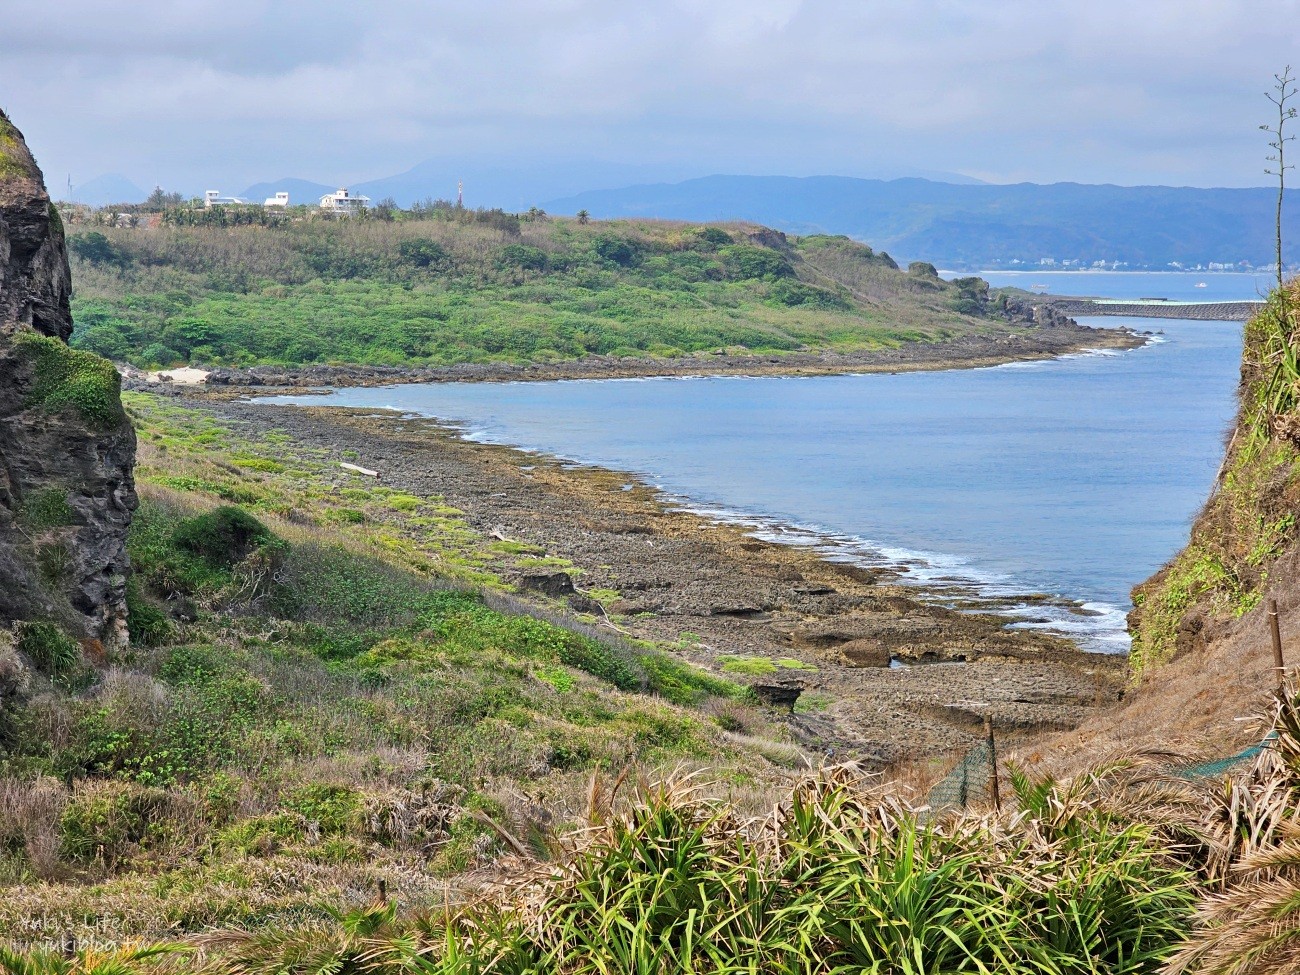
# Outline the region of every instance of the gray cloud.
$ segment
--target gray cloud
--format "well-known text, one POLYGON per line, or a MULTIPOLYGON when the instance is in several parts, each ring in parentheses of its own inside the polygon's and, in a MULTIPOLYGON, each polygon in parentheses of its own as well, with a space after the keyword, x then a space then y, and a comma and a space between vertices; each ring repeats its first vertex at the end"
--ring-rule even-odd
POLYGON ((328 182, 388 175, 429 157, 491 161, 591 159, 660 165, 675 172, 865 173, 884 167, 963 171, 986 178, 1238 185, 1264 183, 1262 134, 1270 73, 1300 58, 1295 42, 1300 0, 984 0, 673 0, 653 4, 588 0, 358 3, 257 0, 60 0, 41 4, 19 0, 0 14, 0 99, 26 133, 54 183, 117 170, 137 181, 193 190, 210 183, 232 189, 254 180, 295 174, 328 182))

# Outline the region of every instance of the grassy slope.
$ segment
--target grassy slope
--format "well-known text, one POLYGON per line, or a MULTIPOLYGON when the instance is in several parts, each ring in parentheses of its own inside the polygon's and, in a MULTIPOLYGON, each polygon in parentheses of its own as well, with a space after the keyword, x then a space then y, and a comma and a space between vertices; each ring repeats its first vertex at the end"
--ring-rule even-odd
MULTIPOLYGON (((445 504, 348 478, 276 432, 253 438, 152 396, 131 395, 126 404, 141 433, 142 508, 130 541, 138 573, 131 601, 135 650, 97 675, 59 648, 57 634, 20 628, 17 647, 32 665, 30 699, 0 729, 0 933, 26 955, 0 955, 0 971, 59 970, 39 949, 60 949, 69 933, 83 946, 73 971, 97 971, 106 951, 121 975, 154 970, 99 946, 224 928, 251 931, 204 939, 212 971, 420 973, 606 971, 858 971, 1154 972, 1173 951, 1218 951, 1224 924, 1236 943, 1261 937, 1241 911, 1198 926, 1191 910, 1242 872, 1232 865, 1277 842, 1293 809, 1300 717, 1291 711, 1278 756, 1269 750, 1232 783, 1162 777, 1165 769, 1124 762, 1068 787, 1017 781, 1003 812, 918 816, 886 788, 834 769, 783 791, 798 753, 729 687, 644 645, 596 640, 497 602, 501 572, 537 555, 477 535, 445 504), (628 765, 667 781, 619 789, 615 777, 628 765), (689 782, 667 770, 684 763, 711 771, 689 782), (390 902, 365 908, 383 880, 390 902), (486 597, 448 582, 481 585, 486 597)), ((1240 896, 1292 895, 1289 875, 1244 880, 1240 896)), ((1291 931, 1296 919, 1271 915, 1261 925, 1291 931)), ((13 662, 15 648, 0 638, 0 668, 13 662)))
MULTIPOLYGON (((1296 873, 1284 842, 1300 790, 1300 712, 1283 705, 1277 744, 1229 780, 1194 781, 1128 760, 1066 788, 1019 781, 1003 815, 917 817, 895 798, 834 772, 801 784, 772 817, 745 819, 773 797, 795 751, 727 685, 644 645, 611 642, 539 619, 496 597, 502 572, 540 554, 478 536, 445 504, 342 477, 280 434, 255 439, 147 395, 126 402, 141 432, 142 511, 133 531, 132 654, 94 673, 56 630, 28 625, 0 636, 0 671, 25 662, 30 696, 0 721, 0 932, 14 944, 59 947, 65 934, 112 943, 234 924, 258 933, 208 941, 218 971, 458 972, 491 971, 968 971, 1153 972, 1177 949, 1193 971, 1280 971, 1299 926, 1296 873), (620 811, 589 773, 686 762, 713 768, 710 801, 677 784, 645 789, 620 811), (445 886, 471 891, 474 867, 516 880, 476 906, 443 914, 445 886), (381 879, 397 902, 359 909, 381 879), (579 823, 587 828, 558 846, 554 836, 579 823)), ((1186 605, 1235 608, 1258 600, 1271 558, 1290 543, 1297 393, 1292 293, 1249 326, 1242 428, 1186 564, 1163 578, 1197 582, 1186 605)), ((1152 588, 1141 611, 1181 608, 1152 588)), ((0 972, 29 970, 0 952, 0 972)), ((92 948, 74 970, 97 971, 92 948)))
POLYGON ((714 349, 776 353, 800 349, 866 350, 989 330, 992 322, 957 312, 961 290, 930 276, 896 271, 891 260, 845 238, 782 238, 752 226, 701 227, 653 222, 580 225, 572 220, 497 218, 490 222, 454 210, 440 219, 293 222, 276 226, 138 228, 70 231, 77 286, 75 345, 142 365, 291 363, 440 364, 499 361, 542 362, 600 354, 669 356, 714 349))
POLYGON ((1300 336, 1300 282, 1293 281, 1285 290, 1273 292, 1265 309, 1246 325, 1238 417, 1215 491, 1196 521, 1187 546, 1155 576, 1134 589, 1135 610, 1129 622, 1134 636, 1131 660, 1135 673, 1145 674, 1176 655, 1203 646, 1207 627, 1243 616, 1256 606, 1270 587, 1270 567, 1294 546, 1300 497, 1300 371, 1296 363, 1297 340, 1300 336))
POLYGON ((522 837, 576 818, 592 770, 702 762, 716 768, 737 796, 763 796, 798 756, 778 728, 744 703, 737 688, 648 645, 605 639, 593 628, 565 628, 505 594, 501 573, 539 554, 474 534, 452 508, 339 475, 275 434, 254 441, 147 395, 126 398, 141 435, 139 478, 143 502, 129 541, 136 572, 129 601, 134 642, 131 654, 92 671, 54 628, 28 625, 0 636, 0 671, 26 660, 27 701, 2 713, 0 740, 0 933, 21 943, 64 930, 111 940, 197 930, 215 924, 259 924, 325 917, 329 907, 364 902, 381 878, 408 903, 438 903, 447 877, 496 858, 508 844, 489 820, 522 837))

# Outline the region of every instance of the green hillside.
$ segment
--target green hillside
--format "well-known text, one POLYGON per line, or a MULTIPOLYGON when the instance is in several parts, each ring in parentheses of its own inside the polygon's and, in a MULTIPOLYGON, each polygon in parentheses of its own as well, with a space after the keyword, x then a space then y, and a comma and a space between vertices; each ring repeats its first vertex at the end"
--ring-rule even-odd
POLYGON ((751 225, 704 226, 639 222, 590 223, 489 212, 446 210, 354 221, 301 220, 228 226, 210 224, 98 229, 73 225, 69 242, 77 281, 75 345, 142 366, 331 363, 405 365, 572 360, 591 354, 670 357, 720 348, 735 352, 779 353, 800 350, 871 350, 945 339, 991 328, 986 290, 974 282, 948 285, 923 266, 908 274, 885 255, 841 237, 791 238, 751 225))
POLYGON ((1205 645, 1208 628, 1249 614, 1267 594, 1282 595, 1292 583, 1286 558, 1295 552, 1300 491, 1300 370, 1296 352, 1300 337, 1300 279, 1293 279, 1286 287, 1273 292, 1264 308, 1246 325, 1238 417, 1214 491, 1194 524, 1187 546, 1155 575, 1135 588, 1130 626, 1134 638, 1131 659, 1135 672, 1147 673, 1175 656, 1205 645))
POLYGON ((142 498, 127 540, 134 572, 127 587, 131 649, 119 653, 72 640, 52 622, 28 621, 0 630, 0 944, 43 944, 48 931, 68 932, 82 943, 129 941, 226 925, 255 926, 328 918, 331 908, 366 900, 381 879, 413 906, 442 904, 445 879, 485 866, 512 849, 503 829, 527 838, 527 823, 563 830, 577 820, 592 772, 707 763, 739 792, 763 794, 801 758, 785 730, 751 703, 741 687, 664 651, 512 596, 505 576, 538 561, 536 548, 479 534, 437 496, 417 496, 344 475, 281 435, 255 436, 141 393, 126 395, 126 407, 141 436, 137 480, 142 498))

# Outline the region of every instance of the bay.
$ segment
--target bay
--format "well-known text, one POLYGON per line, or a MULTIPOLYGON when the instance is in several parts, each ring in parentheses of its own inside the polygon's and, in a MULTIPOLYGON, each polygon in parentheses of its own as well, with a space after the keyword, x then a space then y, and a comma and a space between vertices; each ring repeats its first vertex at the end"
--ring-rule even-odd
POLYGON ((950 587, 954 601, 978 594, 1020 621, 1073 636, 1091 648, 1124 651, 1129 590, 1176 553, 1212 484, 1233 412, 1241 328, 1240 323, 1107 318, 1093 324, 1160 330, 1146 348, 971 370, 816 377, 727 377, 490 384, 449 383, 341 389, 328 396, 280 396, 270 401, 387 409, 438 419, 460 427, 470 439, 523 447, 579 462, 635 472, 694 510, 749 522, 758 535, 822 548, 832 557, 907 568, 907 579, 950 587), (1028 592, 1062 597, 1062 602, 1017 599, 1028 592))

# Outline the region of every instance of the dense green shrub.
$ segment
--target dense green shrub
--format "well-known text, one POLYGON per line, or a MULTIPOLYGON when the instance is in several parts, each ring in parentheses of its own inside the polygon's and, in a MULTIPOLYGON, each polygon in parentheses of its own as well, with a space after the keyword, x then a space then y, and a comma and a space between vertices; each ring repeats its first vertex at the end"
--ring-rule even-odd
POLYGON ((32 621, 18 624, 16 646, 40 672, 53 679, 68 675, 80 663, 80 649, 78 644, 55 624, 42 621, 32 621))
POLYGON ((733 243, 734 239, 730 234, 718 227, 706 226, 698 229, 695 233, 695 240, 709 249, 715 250, 733 243))
POLYGON ((124 422, 125 417, 120 400, 120 379, 112 363, 92 353, 71 348, 58 340, 28 331, 20 331, 15 338, 19 353, 32 371, 34 382, 25 403, 27 407, 39 407, 54 412, 67 408, 75 409, 88 424, 103 429, 110 428, 124 422))
POLYGON ((538 248, 521 244, 510 244, 502 249, 498 262, 499 267, 515 267, 527 270, 540 271, 545 270, 548 264, 547 254, 538 248))
POLYGON ((181 353, 159 342, 152 342, 144 346, 137 359, 141 364, 152 367, 165 367, 174 365, 179 362, 184 362, 185 358, 181 353))
POLYGON ((100 862, 110 867, 137 850, 148 837, 150 828, 165 810, 168 798, 163 790, 123 781, 105 781, 85 785, 69 799, 59 819, 60 851, 65 858, 78 863, 100 862))
POLYGON ((72 236, 66 241, 69 251, 91 264, 120 268, 128 266, 131 262, 131 257, 127 252, 106 238, 104 234, 93 231, 72 236))
POLYGON ((768 298, 772 303, 787 307, 800 307, 844 310, 850 307, 848 302, 841 296, 825 289, 786 280, 778 280, 768 290, 768 298))
POLYGON ((770 249, 748 244, 734 244, 720 249, 719 253, 723 258, 731 280, 759 279, 772 281, 795 276, 794 268, 784 256, 770 249))
POLYGON ((635 243, 628 239, 610 234, 600 234, 593 239, 593 248, 596 254, 603 260, 621 267, 631 267, 640 261, 641 250, 635 243))
POLYGON ((416 238, 400 242, 398 250, 402 261, 415 267, 424 268, 440 268, 446 265, 449 259, 449 255, 445 248, 434 240, 423 238, 416 238))
POLYGON ((278 539, 262 523, 242 509, 234 506, 221 506, 209 512, 184 520, 174 529, 173 540, 178 547, 197 554, 214 566, 231 567, 243 560, 256 549, 277 545, 278 539))
POLYGON ((127 546, 133 568, 132 581, 138 588, 135 594, 142 603, 144 597, 154 595, 180 609, 185 605, 184 600, 197 595, 214 593, 230 582, 232 577, 228 566, 214 564, 193 549, 177 544, 177 534, 188 518, 186 511, 146 499, 137 510, 128 533, 127 546))

